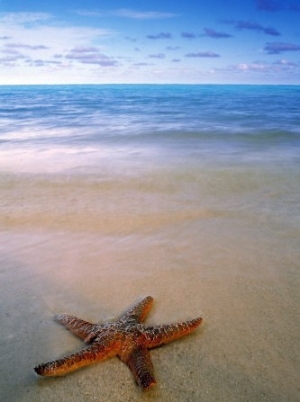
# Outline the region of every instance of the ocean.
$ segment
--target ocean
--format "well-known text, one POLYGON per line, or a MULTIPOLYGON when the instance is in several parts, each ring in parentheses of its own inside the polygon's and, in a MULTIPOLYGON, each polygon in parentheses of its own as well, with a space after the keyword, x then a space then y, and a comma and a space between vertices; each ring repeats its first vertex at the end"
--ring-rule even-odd
POLYGON ((174 321, 203 314, 204 326, 199 335, 154 352, 159 375, 156 398, 163 401, 225 400, 296 401, 298 396, 299 343, 300 211, 300 86, 190 85, 52 85, 46 86, 0 86, 0 292, 2 299, 0 336, 1 340, 0 393, 8 400, 93 400, 102 390, 103 400, 138 401, 140 396, 127 370, 119 372, 120 361, 107 362, 54 382, 36 378, 32 368, 46 359, 51 360, 79 347, 70 334, 53 322, 51 317, 62 311, 96 320, 118 313, 140 297, 149 294, 157 300, 153 321, 174 321), (185 351, 189 369, 186 379, 185 351), (118 385, 111 383, 111 378, 118 378, 118 385))
POLYGON ((300 86, 262 86, 160 85, 98 85, 92 86, 12 86, 0 87, 1 157, 1 169, 26 172, 35 170, 30 168, 32 159, 41 160, 40 171, 51 173, 55 171, 86 172, 90 169, 96 171, 103 163, 122 167, 122 161, 131 170, 133 161, 142 165, 152 167, 177 160, 200 163, 227 164, 269 161, 282 162, 298 157, 299 133, 300 86), (21 162, 18 157, 11 168, 9 162, 19 151, 23 157, 21 162), (56 156, 60 163, 52 165, 56 156))

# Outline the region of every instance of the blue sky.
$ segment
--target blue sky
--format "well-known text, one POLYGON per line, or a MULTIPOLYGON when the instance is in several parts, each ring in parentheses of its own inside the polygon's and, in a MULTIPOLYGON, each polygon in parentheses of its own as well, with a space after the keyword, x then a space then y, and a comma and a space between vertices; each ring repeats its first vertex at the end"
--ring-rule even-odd
POLYGON ((0 84, 47 84, 80 83, 207 83, 300 84, 300 0, 174 0, 170 1, 120 0, 54 0, 47 2, 36 0, 0 0, 0 84))

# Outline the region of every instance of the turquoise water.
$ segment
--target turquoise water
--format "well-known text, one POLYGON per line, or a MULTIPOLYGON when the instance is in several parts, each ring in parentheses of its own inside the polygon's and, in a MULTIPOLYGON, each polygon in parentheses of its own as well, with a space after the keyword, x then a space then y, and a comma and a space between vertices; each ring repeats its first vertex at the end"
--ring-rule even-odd
MULTIPOLYGON (((7 163, 2 162, 0 166, 1 170, 18 169, 17 162, 10 167, 10 158, 22 152, 29 152, 31 157, 25 158, 30 167, 30 159, 43 153, 43 158, 38 169, 49 168, 50 159, 55 157, 56 169, 59 169, 57 158, 61 157, 61 169, 67 168, 80 169, 96 168, 103 158, 107 157, 122 165, 123 160, 129 170, 131 161, 134 168, 139 161, 143 165, 160 163, 173 158, 211 162, 217 163, 257 161, 284 162, 299 161, 300 135, 299 131, 300 121, 300 86, 246 86, 124 85, 107 86, 14 86, 0 87, 0 152, 7 163), (90 160, 87 164, 82 158, 84 154, 90 160)), ((25 161, 21 168, 27 170, 25 161)))

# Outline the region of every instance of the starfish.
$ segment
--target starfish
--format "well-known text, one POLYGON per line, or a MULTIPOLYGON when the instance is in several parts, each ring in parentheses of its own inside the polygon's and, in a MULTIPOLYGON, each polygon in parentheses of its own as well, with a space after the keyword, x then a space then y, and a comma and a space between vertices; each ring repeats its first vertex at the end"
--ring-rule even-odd
POLYGON ((147 389, 155 385, 156 381, 154 376, 153 367, 148 349, 154 348, 170 342, 186 335, 190 333, 201 324, 202 318, 200 317, 187 321, 174 324, 155 326, 145 326, 143 323, 153 303, 153 298, 150 295, 139 302, 113 322, 94 324, 75 317, 70 315, 63 314, 58 316, 57 320, 66 327, 74 334, 91 345, 78 352, 57 360, 42 364, 34 368, 37 374, 44 376, 61 376, 85 366, 102 361, 113 356, 118 356, 122 361, 126 363, 132 372, 137 383, 143 389, 147 389))

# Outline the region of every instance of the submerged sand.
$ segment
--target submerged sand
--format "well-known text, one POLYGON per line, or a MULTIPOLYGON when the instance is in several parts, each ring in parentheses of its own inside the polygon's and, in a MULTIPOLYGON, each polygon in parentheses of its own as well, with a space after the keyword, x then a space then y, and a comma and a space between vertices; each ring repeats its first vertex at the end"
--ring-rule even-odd
MULTIPOLYGON (((0 399, 4 401, 184 401, 298 401, 300 396, 299 381, 299 275, 299 231, 296 226, 284 227, 281 220, 259 214, 256 208, 233 210, 224 205, 182 203, 166 201, 166 193, 160 194, 160 203, 150 203, 141 196, 136 202, 141 210, 136 210, 129 200, 123 198, 119 201, 116 192, 107 202, 102 220, 89 216, 93 208, 89 205, 74 208, 74 191, 64 193, 38 185, 26 186, 21 182, 5 188, 7 201, 10 195, 16 204, 2 208, 0 240, 0 291, 1 295, 0 328, 0 399), (63 378, 40 378, 33 372, 34 366, 80 349, 83 343, 54 321, 53 316, 64 311, 94 322, 115 318, 134 302, 147 295, 153 296, 156 302, 146 322, 150 324, 159 324, 188 319, 202 315, 204 323, 190 336, 151 352, 158 385, 145 394, 136 386, 128 368, 116 358, 81 370, 63 378), (25 193, 30 202, 22 204, 16 195, 25 193), (145 205, 157 205, 149 211, 145 205), (42 204, 50 206, 46 211, 42 204), (105 213, 108 220, 103 224, 105 213)), ((84 190, 86 203, 93 201, 94 189, 84 190)), ((96 209, 96 196, 93 204, 96 209)))

